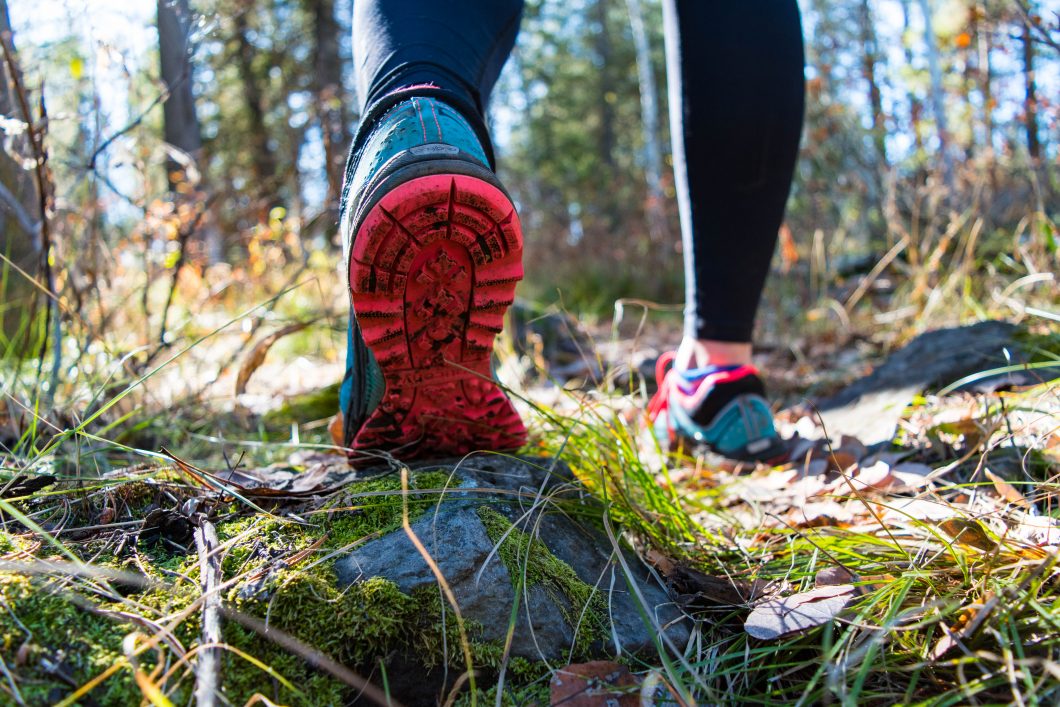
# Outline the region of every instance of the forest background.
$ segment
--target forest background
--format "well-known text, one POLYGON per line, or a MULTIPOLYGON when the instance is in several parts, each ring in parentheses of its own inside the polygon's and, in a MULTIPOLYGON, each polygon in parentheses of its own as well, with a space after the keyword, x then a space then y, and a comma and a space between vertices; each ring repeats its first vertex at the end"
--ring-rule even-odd
MULTIPOLYGON (((0 225, 5 253, 59 297, 49 309, 20 276, 6 278, 5 337, 26 324, 24 301, 56 312, 49 326, 88 345, 81 327, 118 332, 112 351, 169 346, 175 320, 169 308, 196 307, 197 283, 207 278, 213 290, 242 288, 271 296, 281 289, 270 277, 292 264, 320 273, 335 272, 338 254, 336 216, 343 164, 357 115, 352 66, 348 0, 187 0, 13 3, 0 0, 0 31, 9 33, 0 106, 4 139, 0 161, 0 225)), ((788 274, 771 282, 761 326, 765 340, 814 326, 845 326, 860 303, 881 323, 925 325, 981 315, 997 274, 1006 285, 1055 266, 1060 120, 1060 8, 1053 3, 1024 0, 807 0, 802 3, 806 41, 807 119, 796 180, 775 266, 788 274), (961 257, 974 275, 925 314, 924 304, 961 257), (881 265, 870 288, 836 291, 836 282, 881 265)), ((608 312, 618 297, 681 302, 681 258, 672 180, 660 4, 649 0, 530 0, 515 53, 505 69, 489 110, 503 180, 516 197, 528 236, 526 296, 580 311, 608 312)))

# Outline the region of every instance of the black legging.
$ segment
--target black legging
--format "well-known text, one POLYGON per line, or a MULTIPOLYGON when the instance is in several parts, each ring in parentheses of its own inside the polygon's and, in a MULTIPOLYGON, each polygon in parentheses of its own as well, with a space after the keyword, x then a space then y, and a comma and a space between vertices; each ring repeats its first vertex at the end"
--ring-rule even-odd
MULTIPOLYGON (((803 43, 796 0, 663 0, 673 159, 684 250, 686 282, 686 334, 701 339, 748 343, 790 187, 802 124, 804 104, 803 43)), ((454 105, 466 115, 491 151, 484 115, 491 91, 515 42, 523 5, 522 0, 354 0, 354 53, 363 120, 354 148, 377 117, 397 100, 412 95, 433 95, 454 105)))

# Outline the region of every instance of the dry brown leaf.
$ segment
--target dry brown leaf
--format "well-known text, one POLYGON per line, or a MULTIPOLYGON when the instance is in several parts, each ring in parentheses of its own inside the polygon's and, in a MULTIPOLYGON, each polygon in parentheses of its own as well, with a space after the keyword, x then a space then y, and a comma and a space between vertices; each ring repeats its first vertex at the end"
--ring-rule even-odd
POLYGON ((550 704, 568 707, 640 707, 640 696, 637 687, 640 681, 637 677, 632 675, 626 667, 610 661, 596 661, 587 663, 567 665, 554 673, 550 683, 550 704))
POLYGON ((833 500, 825 500, 821 501, 809 502, 795 508, 789 513, 788 520, 793 527, 804 528, 834 526, 850 522, 854 515, 849 508, 833 500))
POLYGON ((986 551, 992 551, 997 549, 997 542, 990 538, 983 526, 977 520, 956 517, 939 522, 939 528, 952 537, 956 542, 986 551))
POLYGON ((856 466, 859 460, 853 453, 841 450, 837 450, 827 455, 826 460, 832 469, 838 471, 846 471, 856 466))
POLYGON ((197 483, 208 488, 229 488, 248 498, 288 498, 314 496, 329 493, 357 479, 357 473, 350 469, 344 457, 329 454, 330 462, 321 461, 310 465, 303 471, 298 471, 285 464, 275 464, 268 467, 247 470, 231 469, 215 473, 194 466, 180 459, 163 446, 160 451, 172 459, 181 471, 197 483))
POLYGON ((921 488, 930 484, 933 471, 931 467, 925 464, 914 462, 903 462, 891 467, 891 475, 896 479, 901 490, 906 491, 915 490, 921 488))
MULTIPOLYGON (((891 468, 885 462, 879 462, 869 467, 859 469, 850 482, 856 489, 861 490, 869 489, 876 490, 886 490, 896 485, 898 481, 891 472, 891 468)), ((841 489, 845 480, 841 480, 837 484, 841 489)))
POLYGON ((269 349, 281 338, 306 328, 312 322, 299 322, 284 327, 260 340, 251 350, 238 371, 235 386, 235 395, 241 395, 245 393, 247 384, 251 376, 264 362, 269 349))
POLYGON ((663 575, 668 576, 673 573, 677 565, 673 559, 653 548, 649 548, 645 555, 645 559, 663 575))
POLYGON ((985 469, 985 474, 991 481, 998 494, 1003 498, 1014 505, 1027 510, 1031 509, 1031 504, 1016 488, 989 469, 985 469))
POLYGON ((328 431, 333 443, 337 447, 345 447, 344 430, 344 419, 341 410, 333 417, 328 426, 328 431))
POLYGON ((845 568, 840 566, 831 566, 819 571, 815 577, 815 587, 832 586, 850 584, 856 580, 855 575, 845 568))
POLYGON ((834 451, 848 454, 853 457, 858 461, 864 458, 868 453, 868 449, 865 444, 855 437, 850 435, 841 435, 839 444, 834 451))
POLYGON ((761 596, 765 583, 760 580, 749 582, 726 577, 711 576, 689 567, 676 565, 667 576, 674 588, 682 597, 682 602, 689 606, 719 605, 730 606, 743 606, 761 596))
POLYGON ((931 660, 938 660, 944 656, 949 650, 957 645, 957 641, 953 633, 945 623, 940 622, 939 626, 943 634, 935 644, 930 653, 931 660))
POLYGON ((757 606, 746 619, 744 626, 745 631, 753 637, 762 640, 772 640, 783 636, 808 630, 832 621, 847 605, 853 598, 856 589, 853 585, 820 586, 819 588, 778 599, 771 599, 757 606))

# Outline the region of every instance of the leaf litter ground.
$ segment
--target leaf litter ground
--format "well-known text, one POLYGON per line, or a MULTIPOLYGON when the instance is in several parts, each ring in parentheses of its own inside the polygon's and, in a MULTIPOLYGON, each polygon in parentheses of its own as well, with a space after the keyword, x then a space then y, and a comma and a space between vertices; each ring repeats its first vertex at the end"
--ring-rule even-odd
MULTIPOLYGON (((623 395, 591 384, 606 369, 603 385, 637 382, 590 358, 581 368, 565 363, 576 384, 533 389, 524 406, 537 427, 536 450, 559 452, 593 493, 608 500, 613 518, 668 583, 698 627, 680 657, 626 666, 636 677, 613 680, 618 694, 643 689, 660 700, 808 704, 831 699, 880 703, 1048 703, 1060 698, 1060 589, 1056 562, 1060 531, 1054 500, 1060 448, 1058 386, 1050 380, 1005 391, 919 396, 902 411, 894 444, 872 444, 822 428, 821 418, 803 406, 780 414, 783 431, 801 436, 790 463, 777 468, 751 468, 712 458, 665 455, 638 425, 643 391, 623 395)), ((195 532, 205 518, 218 532, 221 582, 236 611, 283 607, 293 642, 282 647, 229 619, 225 637, 232 654, 245 653, 242 669, 224 672, 229 697, 252 701, 263 683, 291 702, 347 697, 355 687, 339 669, 368 655, 319 638, 320 626, 297 627, 307 617, 269 594, 295 585, 295 596, 345 602, 314 575, 352 544, 400 525, 402 496, 392 475, 374 483, 368 497, 335 454, 300 450, 287 460, 265 467, 201 468, 170 453, 171 463, 113 471, 95 479, 40 488, 46 477, 13 473, 3 484, 5 607, 2 690, 16 701, 107 703, 137 695, 187 696, 196 681, 204 599, 195 532), (79 631, 74 642, 56 623, 79 631)), ((382 631, 368 638, 328 626, 322 630, 358 641, 413 641, 426 656, 445 630, 427 621, 411 639, 382 631)), ((520 678, 535 689, 527 699, 547 700, 539 672, 525 667, 522 677, 508 680, 508 700, 519 701, 520 678)), ((351 598, 395 612, 414 608, 369 591, 351 598)), ((614 696, 608 686, 589 679, 580 698, 596 705, 614 696)), ((589 674, 622 675, 606 665, 589 674)), ((626 371, 641 369, 631 356, 626 371)))

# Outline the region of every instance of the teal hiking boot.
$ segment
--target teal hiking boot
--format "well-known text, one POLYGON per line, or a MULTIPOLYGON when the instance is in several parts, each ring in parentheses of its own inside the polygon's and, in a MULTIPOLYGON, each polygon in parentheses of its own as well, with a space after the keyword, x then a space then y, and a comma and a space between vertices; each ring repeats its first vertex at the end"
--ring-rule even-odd
POLYGON ((764 386, 754 367, 750 365, 728 366, 710 366, 683 372, 673 370, 674 353, 667 353, 660 357, 656 365, 657 391, 649 403, 647 413, 659 438, 669 443, 671 447, 684 443, 704 448, 731 459, 747 461, 777 462, 786 458, 787 448, 775 430, 772 413, 764 396, 764 386))
POLYGON ((341 428, 332 432, 352 456, 380 449, 401 458, 458 456, 477 450, 515 450, 526 442, 525 426, 490 371, 493 345, 522 274, 522 229, 512 201, 492 172, 485 148, 467 120, 450 105, 431 97, 406 97, 369 117, 347 166, 340 223, 351 305, 346 372, 340 392, 341 428))

